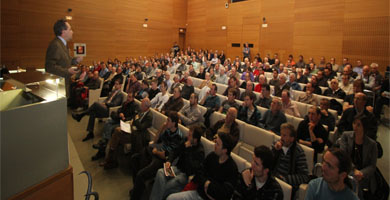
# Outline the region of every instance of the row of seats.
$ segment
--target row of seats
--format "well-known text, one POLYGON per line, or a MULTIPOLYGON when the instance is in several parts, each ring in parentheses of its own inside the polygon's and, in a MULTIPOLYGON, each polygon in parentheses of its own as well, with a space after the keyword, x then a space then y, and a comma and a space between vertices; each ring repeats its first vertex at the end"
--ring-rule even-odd
MULTIPOLYGON (((232 158, 236 161, 238 168, 239 172, 249 167, 252 160, 253 151, 255 146, 264 145, 270 147, 272 146, 274 142, 280 139, 281 137, 267 130, 248 124, 240 120, 236 119, 237 124, 238 122, 240 133, 240 138, 239 142, 234 149, 232 153, 232 158)), ((160 129, 167 119, 167 116, 159 112, 154 109, 150 109, 153 114, 153 118, 152 127, 148 130, 152 137, 156 134, 159 129, 160 129)), ((313 163, 314 149, 302 145, 301 146, 305 153, 309 171, 311 172, 313 168, 313 163)), ((292 187, 288 184, 280 180, 278 181, 282 187, 284 194, 284 199, 291 199, 291 191, 292 187)), ((214 143, 203 137, 202 138, 202 143, 204 146, 206 155, 210 152, 214 150, 214 143)), ((218 112, 214 112, 210 117, 210 124, 214 124, 218 121, 227 117, 223 114, 218 112)), ((183 132, 184 136, 188 134, 188 128, 180 124, 179 125, 179 129, 183 132)), ((204 107, 199 105, 199 106, 202 111, 202 115, 208 110, 204 107)), ((183 99, 185 105, 189 104, 188 100, 183 99)), ((134 100, 139 104, 141 103, 137 100, 134 100)))

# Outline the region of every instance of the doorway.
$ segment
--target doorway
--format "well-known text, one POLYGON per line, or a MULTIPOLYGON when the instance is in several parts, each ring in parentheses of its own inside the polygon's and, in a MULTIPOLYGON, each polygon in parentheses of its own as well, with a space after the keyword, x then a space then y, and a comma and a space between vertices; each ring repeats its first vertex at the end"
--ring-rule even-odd
POLYGON ((187 48, 185 47, 185 43, 186 37, 185 39, 186 33, 186 29, 184 28, 179 28, 179 40, 178 44, 180 48, 180 49, 184 51, 187 48))

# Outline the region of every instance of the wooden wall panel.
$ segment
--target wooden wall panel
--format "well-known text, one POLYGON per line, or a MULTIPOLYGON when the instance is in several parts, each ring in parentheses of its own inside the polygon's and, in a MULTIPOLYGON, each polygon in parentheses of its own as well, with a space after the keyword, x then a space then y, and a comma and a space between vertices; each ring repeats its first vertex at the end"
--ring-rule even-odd
POLYGON ((68 8, 72 8, 73 20, 70 22, 74 31, 73 40, 70 44, 75 43, 87 43, 87 56, 82 63, 89 64, 94 60, 104 60, 116 57, 120 59, 127 57, 143 55, 153 55, 158 52, 167 52, 172 46, 173 42, 178 40, 178 28, 185 26, 187 19, 187 2, 180 0, 156 0, 134 1, 116 0, 110 1, 98 0, 94 1, 80 0, 72 0, 68 1, 60 0, 47 1, 25 0, 3 0, 1 4, 1 63, 9 65, 44 67, 44 62, 47 45, 54 37, 52 28, 55 21, 65 16, 68 8), (148 28, 141 27, 145 18, 148 18, 148 28))
MULTIPOLYGON (((232 48, 231 43, 241 43, 254 41, 257 45, 252 50, 252 57, 258 50, 263 58, 267 52, 272 56, 275 52, 279 53, 282 63, 286 61, 289 54, 293 54, 296 59, 302 53, 306 59, 313 57, 317 63, 322 55, 329 61, 331 57, 335 57, 340 64, 342 57, 349 57, 354 65, 358 57, 365 63, 378 62, 383 72, 385 66, 390 65, 389 38, 389 0, 372 1, 358 0, 331 0, 327 1, 309 0, 250 0, 242 2, 229 4, 229 8, 224 10, 225 14, 215 18, 220 20, 227 19, 227 32, 226 36, 227 46, 226 52, 228 57, 242 56, 242 48, 232 48), (261 26, 263 17, 267 19, 268 28, 262 28, 261 26)), ((204 6, 204 0, 196 2, 189 0, 187 14, 188 22, 197 22, 197 24, 208 24, 207 18, 200 14, 193 14, 209 12, 210 7, 204 6)), ((194 28, 187 31, 187 40, 192 41, 192 45, 201 48, 217 48, 211 47, 203 41, 193 38, 208 37, 207 41, 212 41, 218 37, 208 33, 208 28, 198 28, 195 35, 194 28)))

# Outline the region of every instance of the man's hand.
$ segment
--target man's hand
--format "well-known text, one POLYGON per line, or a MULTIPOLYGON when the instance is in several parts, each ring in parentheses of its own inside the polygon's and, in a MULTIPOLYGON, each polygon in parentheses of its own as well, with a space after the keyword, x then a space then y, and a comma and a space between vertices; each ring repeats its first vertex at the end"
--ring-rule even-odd
POLYGON ((243 179, 247 187, 248 186, 250 185, 254 175, 253 174, 253 170, 248 169, 248 170, 243 171, 242 174, 243 179))
POLYGON ((321 109, 321 113, 325 116, 328 116, 328 112, 324 109, 322 111, 321 109))
POLYGON ((361 181, 363 178, 363 173, 360 171, 356 169, 354 171, 354 177, 357 181, 361 181))
POLYGON ((166 163, 165 161, 165 166, 166 168, 170 168, 171 166, 171 164, 168 160, 166 163))
POLYGON ((119 116, 122 120, 125 120, 125 117, 123 113, 120 113, 119 116))
POLYGON ((366 110, 372 113, 373 113, 373 107, 371 106, 366 106, 366 110))
POLYGON ((159 151, 155 148, 153 148, 152 152, 155 156, 158 152, 159 151))
POLYGON ((281 149, 283 145, 281 141, 277 141, 275 144, 275 148, 276 150, 280 150, 281 149))
POLYGON ((71 68, 68 68, 68 72, 72 75, 77 73, 78 71, 79 70, 75 70, 73 67, 69 67, 71 68))
POLYGON ((83 57, 81 56, 77 57, 76 58, 77 63, 80 63, 83 59, 83 57))

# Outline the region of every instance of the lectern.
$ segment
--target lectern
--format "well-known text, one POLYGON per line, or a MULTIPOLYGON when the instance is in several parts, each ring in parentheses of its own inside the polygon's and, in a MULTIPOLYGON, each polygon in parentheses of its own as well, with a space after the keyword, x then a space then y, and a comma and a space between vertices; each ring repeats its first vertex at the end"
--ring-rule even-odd
POLYGON ((0 146, 1 160, 0 171, 1 185, 0 189, 1 199, 73 199, 73 177, 72 168, 69 164, 69 160, 67 134, 67 112, 64 82, 63 78, 46 73, 35 71, 28 71, 23 73, 8 74, 0 82, 0 117, 1 121, 0 128, 0 146))

